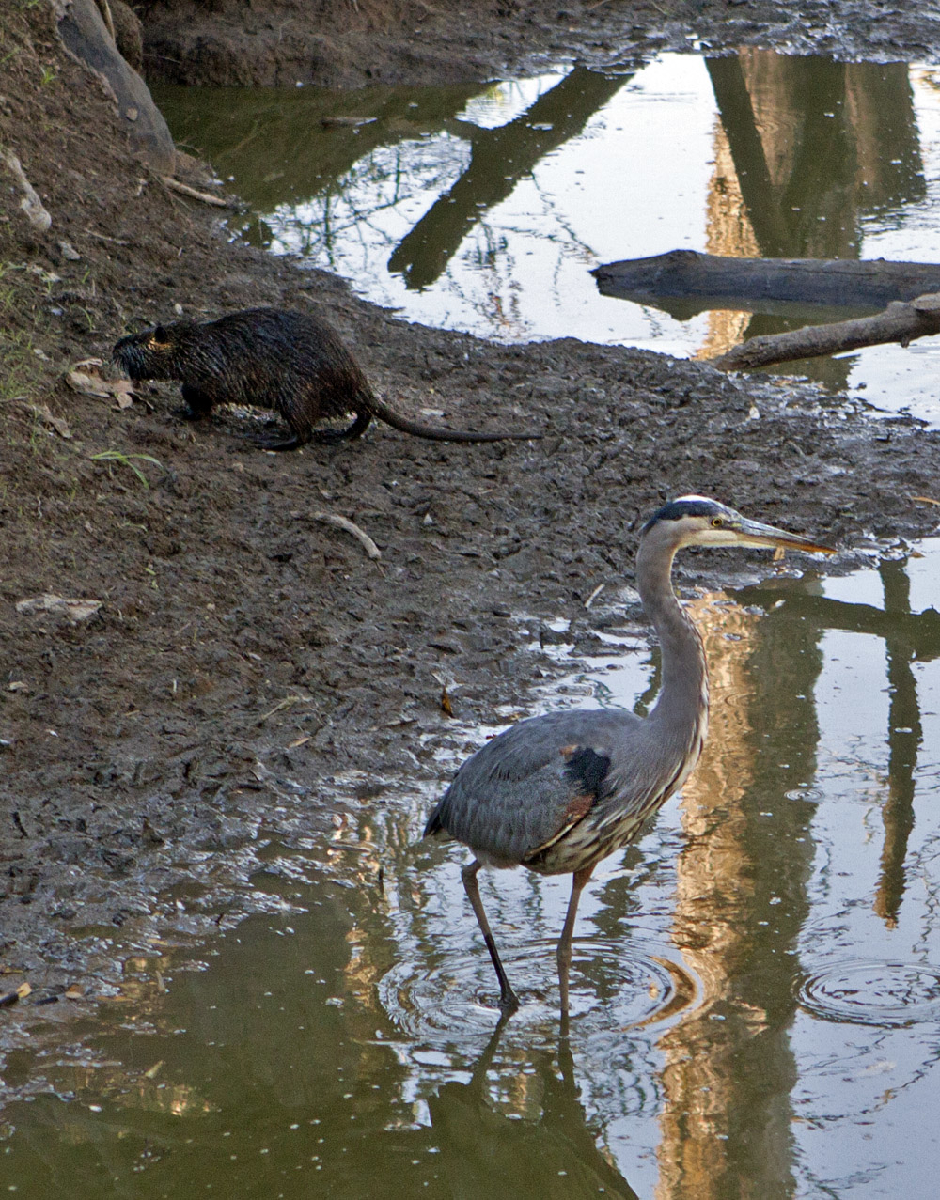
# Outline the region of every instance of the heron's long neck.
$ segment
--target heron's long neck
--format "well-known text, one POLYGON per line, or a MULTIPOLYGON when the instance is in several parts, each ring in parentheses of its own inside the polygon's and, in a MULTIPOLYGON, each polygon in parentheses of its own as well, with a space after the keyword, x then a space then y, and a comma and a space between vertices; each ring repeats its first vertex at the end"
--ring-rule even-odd
POLYGON ((649 718, 670 734, 669 739, 690 747, 704 739, 707 726, 708 704, 708 676, 704 650, 700 636, 675 595, 670 578, 675 548, 642 542, 636 561, 636 583, 645 609, 652 622, 660 643, 663 683, 659 698, 649 718))

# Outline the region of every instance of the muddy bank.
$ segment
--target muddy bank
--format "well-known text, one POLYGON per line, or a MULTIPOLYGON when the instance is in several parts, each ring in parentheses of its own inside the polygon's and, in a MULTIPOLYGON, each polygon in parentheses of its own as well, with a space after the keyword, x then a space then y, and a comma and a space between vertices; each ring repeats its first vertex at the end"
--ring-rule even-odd
POLYGON ((859 0, 811 0, 807 3, 779 4, 756 0, 618 0, 612 2, 518 3, 513 0, 488 0, 470 5, 450 0, 431 5, 403 0, 375 0, 351 5, 344 0, 272 0, 247 7, 237 0, 218 0, 209 7, 190 0, 147 0, 135 6, 142 19, 146 74, 149 78, 189 84, 295 85, 358 86, 365 84, 433 83, 439 85, 498 78, 574 61, 599 69, 621 67, 656 51, 689 49, 690 40, 706 52, 729 52, 743 45, 774 46, 787 53, 821 53, 873 60, 934 59, 940 46, 940 10, 935 3, 906 2, 890 6, 859 0))
MULTIPOLYGON (((437 785, 435 750, 468 751, 460 726, 490 719, 501 704, 524 712, 533 684, 554 666, 525 646, 553 637, 547 621, 563 616, 586 653, 615 616, 604 602, 631 580, 633 535, 640 519, 665 498, 686 490, 715 494, 759 517, 859 547, 874 537, 913 537, 933 531, 936 511, 910 499, 940 491, 940 437, 908 419, 871 422, 856 404, 823 404, 811 388, 725 377, 703 365, 569 340, 513 347, 409 325, 352 297, 340 282, 230 243, 217 212, 172 190, 136 160, 106 88, 60 49, 50 12, 7 5, 2 24, 4 146, 13 147, 52 224, 32 225, 7 174, 0 246, 4 311, 0 499, 6 557, 0 599, 2 792, 1 821, 3 962, 11 984, 28 978, 35 1001, 56 999, 70 983, 92 998, 121 985, 121 959, 159 933, 205 931, 260 902, 247 885, 269 839, 327 828, 344 803, 399 778, 437 785), (361 442, 277 457, 259 452, 244 437, 253 417, 223 412, 198 429, 179 421, 175 389, 154 385, 128 407, 70 389, 63 376, 71 363, 106 356, 121 333, 180 313, 198 317, 263 303, 289 304, 338 324, 377 388, 400 409, 434 422, 475 429, 524 422, 545 430, 541 442, 463 447, 426 443, 377 424, 361 442), (84 619, 17 611, 17 602, 47 594, 101 603, 84 619), (346 533, 312 518, 327 509, 359 523, 383 552, 374 563, 346 533), (457 720, 440 707, 445 685, 457 720)), ((736 558, 687 559, 679 573, 686 581, 727 579, 736 558)), ((183 162, 185 180, 204 191, 209 173, 183 162)))

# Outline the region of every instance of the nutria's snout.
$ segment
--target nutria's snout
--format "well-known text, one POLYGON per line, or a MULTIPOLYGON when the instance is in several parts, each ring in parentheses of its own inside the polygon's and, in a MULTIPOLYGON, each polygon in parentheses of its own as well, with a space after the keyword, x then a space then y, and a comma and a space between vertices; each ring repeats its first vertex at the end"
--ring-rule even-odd
POLYGON ((133 380, 138 381, 148 378, 147 373, 152 366, 151 358, 156 330, 151 329, 135 334, 126 335, 117 341, 112 350, 111 362, 133 380))
POLYGON ((134 380, 178 380, 185 383, 188 376, 198 371, 199 351, 192 348, 194 340, 204 346, 212 340, 201 333, 202 327, 199 323, 187 320, 180 320, 171 323, 159 324, 125 336, 118 340, 112 351, 112 360, 123 368, 134 380))

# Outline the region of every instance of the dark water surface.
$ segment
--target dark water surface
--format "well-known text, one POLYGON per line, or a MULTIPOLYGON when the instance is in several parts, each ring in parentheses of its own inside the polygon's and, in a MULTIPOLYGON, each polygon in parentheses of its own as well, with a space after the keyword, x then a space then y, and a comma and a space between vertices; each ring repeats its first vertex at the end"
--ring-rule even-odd
MULTIPOLYGON (((436 791, 415 792, 407 780, 339 780, 336 791, 348 812, 328 839, 264 830, 266 869, 253 880, 270 907, 203 946, 160 945, 128 962, 125 995, 105 1005, 101 1024, 68 1031, 74 1045, 12 1056, 4 1076, 10 1089, 29 1079, 32 1096, 6 1104, 0 1129, 0 1188, 27 1197, 486 1196, 885 1197, 933 1195, 940 1156, 940 830, 940 616, 934 607, 940 576, 940 541, 868 569, 836 580, 780 576, 757 588, 693 600, 712 666, 713 713, 709 745, 699 769, 639 844, 603 863, 583 898, 576 931, 570 1040, 559 1039, 553 948, 567 901, 568 881, 508 872, 486 874, 482 892, 524 1007, 497 1036, 496 983, 459 881, 460 849, 414 845, 436 791)), ((611 653, 571 661, 567 680, 534 700, 536 710, 576 704, 649 703, 657 686, 657 663, 628 630, 611 630, 611 653)), ((569 655, 560 621, 558 658, 569 655)), ((442 788, 455 764, 440 762, 442 788)))

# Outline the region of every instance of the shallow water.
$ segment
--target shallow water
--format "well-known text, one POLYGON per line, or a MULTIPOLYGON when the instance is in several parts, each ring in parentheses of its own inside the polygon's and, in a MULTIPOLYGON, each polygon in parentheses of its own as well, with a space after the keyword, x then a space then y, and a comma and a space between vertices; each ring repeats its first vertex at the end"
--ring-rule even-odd
MULTIPOLYGON (((483 88, 326 90, 160 89, 158 97, 177 139, 201 149, 253 208, 231 227, 276 253, 291 253, 343 275, 365 297, 400 309, 408 319, 510 341, 569 335, 699 357, 717 355, 744 337, 823 319, 818 310, 778 305, 773 313, 707 310, 696 301, 634 303, 600 295, 589 270, 600 263, 685 248, 732 256, 771 255, 936 261, 940 218, 940 72, 910 64, 848 64, 750 49, 725 59, 671 54, 611 76, 581 68, 483 88)), ((940 419, 935 387, 940 337, 787 366, 891 412, 907 410, 933 423, 940 419)))
MULTIPOLYGON (((344 812, 328 840, 304 836, 300 798, 296 822, 264 832, 266 868, 253 880, 271 907, 202 946, 160 944, 128 961, 125 991, 63 1046, 12 1055, 3 1073, 8 1091, 0 1129, 0 1187, 27 1197, 86 1196, 652 1196, 929 1196, 934 1192, 940 1098, 939 763, 932 748, 940 744, 940 539, 843 578, 777 575, 761 586, 692 600, 712 665, 713 709, 709 745, 696 773, 637 845, 603 863, 583 896, 576 932, 570 1040, 559 1039, 553 948, 567 901, 568 881, 508 872, 486 874, 481 890, 523 1007, 497 1036, 496 983, 459 882, 460 849, 414 843, 438 789, 416 790, 407 779, 389 779, 367 800, 359 777, 336 782, 344 812)), ((573 658, 561 622, 552 650, 570 673, 533 701, 536 712, 563 705, 651 703, 657 684, 656 660, 629 629, 607 628, 603 655, 573 658)), ((28 1023, 35 1016, 22 1005, 3 1017, 28 1023)), ((441 787, 455 764, 440 760, 441 787)))

